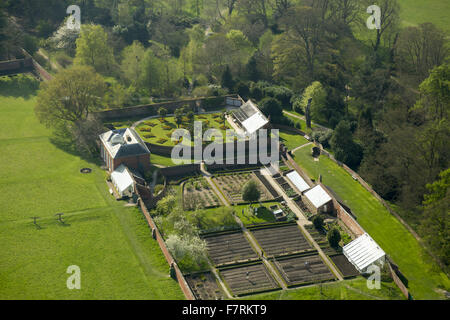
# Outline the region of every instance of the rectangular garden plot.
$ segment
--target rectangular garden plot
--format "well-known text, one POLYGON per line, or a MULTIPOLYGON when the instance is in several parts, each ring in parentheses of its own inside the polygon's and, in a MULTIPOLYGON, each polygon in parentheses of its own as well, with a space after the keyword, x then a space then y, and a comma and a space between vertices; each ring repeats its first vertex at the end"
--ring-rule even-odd
POLYGON ((227 198, 230 203, 244 203, 242 196, 242 188, 248 181, 253 180, 256 182, 261 193, 260 201, 269 201, 274 199, 277 195, 274 196, 263 184, 256 176, 253 172, 244 172, 246 173, 241 173, 226 175, 221 175, 213 177, 213 179, 216 184, 227 198))
POLYGON ((275 258, 274 263, 280 273, 288 286, 295 286, 335 279, 334 275, 330 271, 318 254, 312 255, 294 256, 275 258))
POLYGON ((258 256, 245 237, 242 232, 236 232, 234 233, 228 233, 216 235, 210 235, 203 237, 207 244, 208 253, 215 266, 258 259, 258 256))
POLYGON ((312 247, 302 233, 297 224, 283 225, 285 226, 253 229, 250 229, 252 233, 265 253, 266 256, 276 256, 298 252, 302 252, 313 249, 312 247))
POLYGON ((224 298, 224 294, 217 284, 215 276, 210 272, 204 272, 206 273, 194 274, 186 275, 185 278, 195 296, 196 300, 221 300, 224 298))
POLYGON ((278 289, 280 287, 272 277, 263 263, 258 263, 256 264, 248 265, 220 270, 221 275, 231 291, 233 295, 238 295, 253 294, 258 292, 278 289))
POLYGON ((359 275, 359 273, 352 263, 350 263, 343 253, 338 255, 330 256, 331 259, 343 276, 345 278, 354 277, 359 275))
POLYGON ((186 182, 183 187, 183 205, 185 210, 194 210, 197 208, 207 208, 220 206, 221 204, 220 200, 214 192, 210 187, 208 183, 203 177, 196 179, 190 179, 186 182))

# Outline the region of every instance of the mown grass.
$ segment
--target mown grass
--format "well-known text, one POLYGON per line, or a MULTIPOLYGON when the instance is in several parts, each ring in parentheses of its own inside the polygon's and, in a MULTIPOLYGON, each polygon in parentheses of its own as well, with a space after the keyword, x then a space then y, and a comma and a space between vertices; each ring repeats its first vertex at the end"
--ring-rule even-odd
POLYGON ((402 1, 398 1, 401 9, 400 13, 401 21, 403 26, 415 26, 422 23, 431 22, 443 30, 448 33, 450 31, 450 27, 448 21, 448 16, 450 13, 450 2, 441 0, 429 0, 425 1, 421 0, 404 0, 402 1))
POLYGON ((3 151, 0 157, 0 229, 0 299, 183 299, 183 295, 177 283, 168 276, 168 266, 157 243, 153 239, 142 215, 136 208, 126 208, 109 195, 105 182, 105 174, 95 163, 87 161, 57 148, 51 141, 51 132, 38 123, 34 115, 35 97, 24 98, 4 95, 0 97, 0 126, 8 129, 0 131, 0 146, 3 151), (71 265, 78 265, 81 269, 81 290, 69 290, 66 286, 66 268, 71 265), (65 225, 60 224, 54 215, 63 211, 65 225), (90 166, 94 171, 90 174, 80 174, 79 169, 90 166), (33 224, 32 216, 37 216, 39 228, 33 224))
POLYGON ((443 288, 449 290, 450 284, 447 277, 424 251, 423 247, 419 243, 407 229, 393 216, 387 210, 382 204, 356 181, 342 168, 325 156, 321 156, 319 161, 313 161, 308 148, 295 151, 295 161, 307 172, 310 177, 317 179, 320 173, 323 177, 323 183, 333 189, 351 209, 356 216, 359 223, 398 265, 409 281, 409 288, 414 298, 419 299, 427 299, 444 298, 438 289, 443 288))
POLYGON ((368 289, 365 278, 359 277, 355 279, 338 282, 326 283, 322 285, 322 289, 319 285, 310 286, 287 290, 268 293, 246 297, 246 299, 257 300, 400 300, 404 299, 400 291, 393 282, 381 282, 381 289, 368 289))

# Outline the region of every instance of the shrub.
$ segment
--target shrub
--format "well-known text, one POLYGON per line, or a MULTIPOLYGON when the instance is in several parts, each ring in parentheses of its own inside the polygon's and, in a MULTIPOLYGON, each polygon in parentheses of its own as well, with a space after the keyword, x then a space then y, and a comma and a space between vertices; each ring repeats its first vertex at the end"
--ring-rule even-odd
POLYGON ((154 189, 154 193, 155 195, 160 194, 158 193, 164 189, 164 185, 159 184, 155 186, 154 189))
POLYGON ((168 141, 168 139, 162 138, 158 139, 156 142, 159 144, 163 144, 168 141))
POLYGON ((165 125, 162 125, 162 128, 165 130, 170 130, 173 128, 171 126, 167 125, 163 124, 165 125))
POLYGON ((335 227, 334 227, 328 231, 327 236, 328 241, 330 245, 330 246, 335 248, 339 246, 339 243, 341 239, 341 236, 339 230, 335 227))
POLYGON ((313 223, 316 229, 318 230, 322 230, 323 228, 324 223, 324 219, 319 215, 316 215, 313 219, 313 223))

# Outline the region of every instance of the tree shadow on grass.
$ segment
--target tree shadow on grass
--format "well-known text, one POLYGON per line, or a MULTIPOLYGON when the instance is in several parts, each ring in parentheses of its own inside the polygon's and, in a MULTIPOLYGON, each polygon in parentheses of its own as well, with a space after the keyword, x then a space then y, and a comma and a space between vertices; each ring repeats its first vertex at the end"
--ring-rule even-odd
POLYGON ((86 152, 81 152, 77 149, 76 144, 72 137, 71 137, 70 133, 65 130, 54 130, 51 137, 49 139, 50 142, 59 149, 73 156, 78 157, 87 162, 93 165, 100 166, 102 165, 101 159, 97 156, 101 154, 99 150, 97 154, 90 154, 86 152))
POLYGON ((38 90, 40 86, 40 82, 36 79, 29 75, 23 74, 12 76, 0 76, 0 96, 9 97, 29 99, 32 97, 36 96, 38 90))

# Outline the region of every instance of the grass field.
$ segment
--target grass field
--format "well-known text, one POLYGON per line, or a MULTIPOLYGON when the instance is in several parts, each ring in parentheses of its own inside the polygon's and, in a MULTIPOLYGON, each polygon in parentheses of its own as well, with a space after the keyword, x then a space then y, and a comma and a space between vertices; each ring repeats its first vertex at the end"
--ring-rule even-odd
POLYGON ((402 21, 402 26, 414 26, 426 22, 431 22, 446 32, 450 32, 450 26, 448 22, 448 16, 450 13, 450 2, 445 0, 429 0, 425 1, 421 0, 405 0, 401 1, 398 1, 401 8, 400 16, 402 21))
POLYGON ((0 146, 3 150, 0 160, 0 244, 0 299, 184 299, 183 295, 177 283, 168 276, 169 268, 156 242, 152 240, 148 227, 141 213, 135 208, 126 208, 109 195, 105 182, 105 174, 97 164, 83 160, 56 147, 50 140, 50 132, 36 121, 33 110, 35 99, 32 95, 27 98, 2 95, 0 99, 0 146), (70 290, 66 288, 66 268, 71 265, 78 265, 81 269, 81 290, 70 290), (65 224, 61 225, 54 215, 63 211, 65 224), (78 171, 85 166, 93 169, 93 173, 84 175, 78 171), (33 225, 31 216, 38 216, 39 228, 33 225))
POLYGON ((425 252, 419 243, 403 225, 383 207, 381 203, 366 190, 343 169, 325 156, 321 156, 319 162, 313 161, 309 151, 307 147, 294 153, 295 161, 312 177, 317 179, 318 175, 322 175, 324 184, 332 188, 352 210, 361 226, 375 239, 384 250, 398 265, 409 281, 409 288, 414 298, 419 299, 427 299, 444 298, 438 289, 445 288, 449 291, 450 284, 448 279, 425 252))
POLYGON ((246 299, 259 300, 404 300, 404 298, 399 290, 393 282, 381 282, 381 289, 368 289, 366 283, 366 279, 359 277, 352 280, 347 280, 340 282, 324 283, 321 290, 320 285, 310 286, 287 290, 268 293, 246 297, 246 299))

